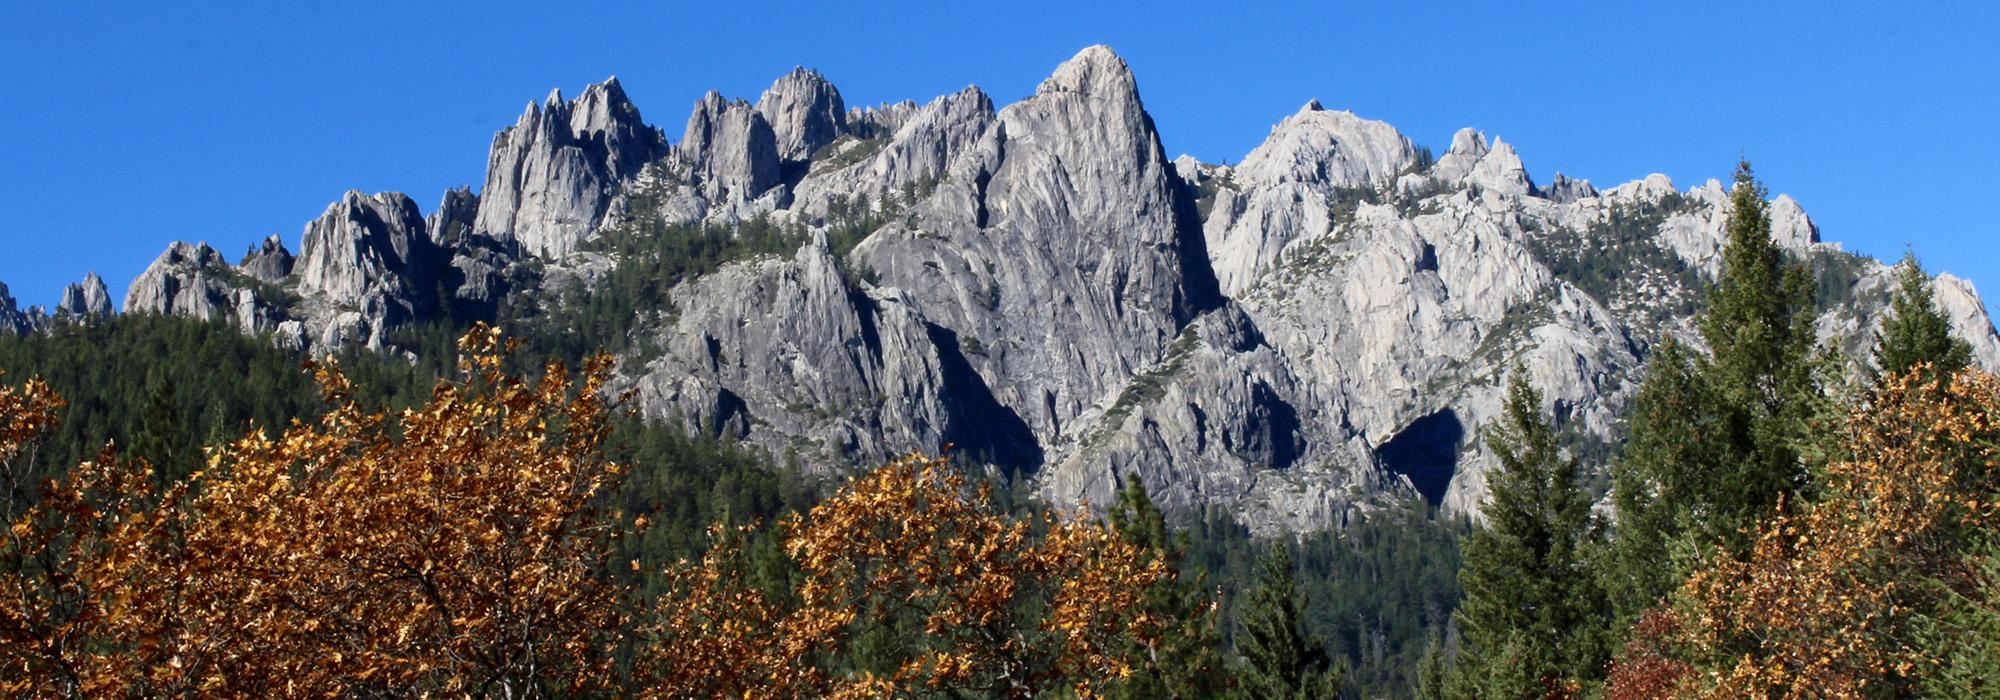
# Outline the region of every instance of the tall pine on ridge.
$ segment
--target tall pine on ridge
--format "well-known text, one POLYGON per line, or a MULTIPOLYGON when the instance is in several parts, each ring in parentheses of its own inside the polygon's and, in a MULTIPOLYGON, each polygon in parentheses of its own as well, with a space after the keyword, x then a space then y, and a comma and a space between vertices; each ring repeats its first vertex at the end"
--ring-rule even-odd
POLYGON ((1613 468, 1613 499, 1618 509, 1618 535, 1604 574, 1621 622, 1628 623, 1678 585, 1691 563, 1669 558, 1670 552, 1703 557, 1717 543, 1733 554, 1745 549, 1748 529, 1780 502, 1806 488, 1809 472, 1800 452, 1816 407, 1812 282, 1804 265, 1791 261, 1772 239, 1763 189, 1746 162, 1741 162, 1731 192, 1722 269, 1697 326, 1711 354, 1704 356, 1669 339, 1663 344, 1632 407, 1631 440, 1613 468))
POLYGON ((1927 379, 1933 380, 1954 375, 1971 364, 1970 344, 1953 334, 1950 322, 1936 307, 1931 281, 1913 254, 1908 252, 1897 269, 1897 286, 1892 295, 1890 310, 1880 326, 1874 356, 1875 364, 1881 375, 1890 376, 1906 373, 1925 363, 1929 364, 1927 379))
POLYGON ((1733 553, 1746 544, 1743 533, 1780 500, 1804 487, 1807 473, 1795 445, 1805 437, 1803 428, 1810 409, 1809 395, 1814 391, 1811 358, 1816 343, 1812 284, 1806 266, 1790 261, 1772 239, 1763 186, 1756 180, 1747 162, 1740 162, 1731 193, 1723 269, 1699 328, 1711 351, 1710 384, 1718 399, 1726 453, 1701 486, 1709 501, 1692 523, 1710 541, 1723 541, 1733 553))
POLYGON ((1528 383, 1526 371, 1517 365, 1509 380, 1503 416, 1487 437, 1499 463, 1490 476, 1488 500, 1481 506, 1484 521, 1467 542, 1460 578, 1466 595, 1456 615, 1465 636, 1450 695, 1459 698, 1534 698, 1558 688, 1574 688, 1599 674, 1607 652, 1597 631, 1605 614, 1603 596, 1588 568, 1595 541, 1589 501, 1580 484, 1577 460, 1562 453, 1557 433, 1542 413, 1542 394, 1528 383))

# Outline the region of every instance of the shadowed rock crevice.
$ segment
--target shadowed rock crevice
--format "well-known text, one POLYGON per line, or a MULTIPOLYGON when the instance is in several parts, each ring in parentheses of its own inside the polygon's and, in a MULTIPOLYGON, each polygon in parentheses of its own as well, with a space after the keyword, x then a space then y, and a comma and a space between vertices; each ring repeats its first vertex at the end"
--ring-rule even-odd
POLYGON ((1385 468, 1394 474, 1407 477, 1426 502, 1434 506, 1440 504, 1457 470, 1459 446, 1465 435, 1465 427, 1455 410, 1448 408, 1416 419, 1379 448, 1377 454, 1385 468))
POLYGON ((999 402, 985 382, 965 358, 956 332, 934 324, 925 324, 930 338, 937 351, 948 394, 955 399, 950 406, 952 427, 946 437, 969 462, 998 465, 1011 476, 1019 476, 1041 464, 1044 459, 1043 451, 1027 423, 1015 412, 999 402))

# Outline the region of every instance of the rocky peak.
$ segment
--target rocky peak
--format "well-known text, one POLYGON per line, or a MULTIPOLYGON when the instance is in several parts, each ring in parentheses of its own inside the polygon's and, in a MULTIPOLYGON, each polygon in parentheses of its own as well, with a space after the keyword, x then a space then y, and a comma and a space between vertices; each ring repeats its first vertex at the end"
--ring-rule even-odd
POLYGON ((1033 97, 1005 108, 966 154, 956 159, 934 194, 916 207, 915 216, 872 234, 853 254, 888 286, 902 288, 923 313, 979 349, 965 358, 991 388, 994 398, 1040 439, 1059 439, 1073 419, 1125 380, 1135 368, 1155 360, 1184 323, 1215 297, 1205 261, 1200 256, 1190 212, 1123 61, 1103 47, 1090 47, 1058 68, 1033 97))
POLYGON ((277 283, 290 274, 294 263, 294 257, 286 248, 279 236, 273 234, 248 250, 238 266, 242 272, 265 282, 277 283))
POLYGON ((849 109, 846 119, 849 129, 867 135, 896 132, 913 115, 918 112, 919 106, 914 100, 904 100, 891 104, 886 104, 865 108, 856 107, 849 109))
POLYGON ((111 315, 114 310, 105 284, 99 275, 92 270, 81 283, 67 285, 55 312, 60 316, 85 317, 99 317, 111 315))
POLYGON ((4 283, 0 283, 0 333, 10 333, 14 335, 23 335, 32 331, 35 325, 29 314, 23 313, 18 307, 17 301, 10 294, 8 288, 4 283))
POLYGON ((565 256, 595 228, 621 185, 666 151, 660 132, 646 125, 614 78, 588 88, 574 101, 564 102, 558 89, 542 104, 531 103, 514 126, 495 135, 474 230, 495 240, 520 242, 525 250, 543 256, 565 256))
POLYGON ((136 278, 129 289, 123 306, 126 313, 152 313, 187 316, 207 320, 225 319, 229 314, 235 271, 220 254, 204 243, 197 244, 175 241, 136 278))
POLYGON ((1325 110, 1316 99, 1274 127, 1266 141, 1250 153, 1234 171, 1239 182, 1260 184, 1283 182, 1321 183, 1337 187, 1386 183, 1416 161, 1415 148, 1408 138, 1387 123, 1359 118, 1350 112, 1325 110))
POLYGON ((678 150, 682 158, 701 179, 703 194, 709 201, 753 199, 782 182, 776 133, 757 108, 742 100, 727 100, 712 90, 696 103, 678 150))
POLYGON ((1095 45, 1084 49, 1056 69, 1053 74, 1042 82, 1037 89, 1038 96, 1054 93, 1075 93, 1114 101, 1129 102, 1135 105, 1139 102, 1136 80, 1124 60, 1105 45, 1095 45))
POLYGON ((1452 145, 1433 167, 1432 178, 1448 185, 1469 184, 1488 190, 1519 196, 1533 195, 1536 189, 1521 160, 1511 145, 1496 137, 1489 144, 1485 135, 1473 128, 1460 129, 1454 136, 1452 145))
POLYGON ((992 125, 996 115, 990 98, 976 87, 968 87, 952 94, 941 96, 919 107, 912 104, 864 112, 865 117, 848 121, 852 132, 823 151, 810 173, 795 187, 793 208, 813 216, 824 216, 831 201, 862 196, 875 203, 937 183, 961 154, 971 151, 992 125))
POLYGON ((306 226, 299 260, 300 288, 303 292, 324 294, 335 300, 358 300, 369 294, 393 291, 420 304, 436 297, 420 281, 441 264, 415 203, 403 193, 380 193, 371 196, 350 190, 341 200, 330 205, 320 217, 306 226))
POLYGON ((426 226, 433 243, 439 246, 448 248, 458 245, 471 233, 475 224, 480 198, 469 189, 461 187, 447 190, 438 206, 426 220, 426 226))
POLYGON ((755 108, 773 130, 779 157, 787 162, 808 160, 814 152, 838 138, 847 129, 847 112, 839 91, 817 72, 803 68, 796 68, 780 78, 763 93, 755 108))
POLYGON ((658 131, 646 125, 635 105, 631 102, 614 75, 602 83, 589 85, 576 100, 565 105, 559 102, 560 92, 555 95, 558 100, 550 111, 552 117, 560 111, 567 111, 569 131, 579 143, 587 145, 586 151, 602 154, 606 171, 620 178, 628 178, 660 155, 662 145, 658 131))
POLYGON ((1569 178, 1561 172, 1557 172, 1548 187, 1542 190, 1543 196, 1558 203, 1569 203, 1584 199, 1596 197, 1600 194, 1591 183, 1586 180, 1569 178))

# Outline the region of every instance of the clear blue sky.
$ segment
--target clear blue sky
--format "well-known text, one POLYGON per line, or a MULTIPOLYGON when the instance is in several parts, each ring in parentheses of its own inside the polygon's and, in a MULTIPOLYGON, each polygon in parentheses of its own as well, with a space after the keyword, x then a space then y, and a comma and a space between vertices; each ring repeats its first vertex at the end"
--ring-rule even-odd
POLYGON ((447 187, 481 184, 489 141, 532 100, 618 74, 645 117, 677 139, 692 103, 708 88, 751 99, 794 64, 820 68, 853 105, 931 97, 977 83, 1003 104, 1027 95, 1054 66, 1087 44, 1108 43, 1129 61, 1170 153, 1236 162, 1309 97, 1387 122, 1441 152, 1455 129, 1470 125, 1513 142, 1540 183, 1558 170, 1608 185, 1664 171, 1682 187, 1725 176, 1740 153, 1750 156, 1771 189, 1799 198, 1827 238, 1877 256, 1897 256, 1909 242, 1930 266, 1970 277, 1991 295, 2000 294, 2000 229, 1992 217, 2000 175, 2000 2, 1549 3, 1536 9, 1428 2, 1179 3, 706 3, 0 2, 0 244, 0 277, 24 303, 53 303, 63 284, 98 270, 121 301, 128 282, 173 239, 206 240, 233 260, 254 240, 278 232, 296 252, 300 228, 348 189, 406 191, 428 211, 447 187))

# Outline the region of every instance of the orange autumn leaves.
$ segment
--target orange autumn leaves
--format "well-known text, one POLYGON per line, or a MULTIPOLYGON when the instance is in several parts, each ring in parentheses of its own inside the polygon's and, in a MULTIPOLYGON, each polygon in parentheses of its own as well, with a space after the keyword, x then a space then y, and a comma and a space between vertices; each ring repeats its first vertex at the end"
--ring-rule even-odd
POLYGON ((1895 695, 1933 663, 1914 642, 1913 617, 1935 608, 1938 592, 1927 583, 1947 576, 1959 565, 1966 534, 1993 525, 1996 506, 1987 500, 2000 482, 2000 455, 1995 452, 2000 427, 2000 379, 1970 371, 1942 386, 1923 382, 1920 373, 1889 380, 1850 418, 1846 438, 1848 456, 1827 466, 1817 480, 1818 497, 1810 504, 1788 504, 1758 528, 1752 551, 1743 560, 1718 555, 1685 583, 1672 605, 1649 613, 1624 657, 1612 667, 1606 697, 1861 698, 1895 695))
MULTIPOLYGON (((911 456, 856 479, 813 510, 778 524, 792 587, 760 591, 741 576, 741 532, 722 531, 708 556, 664 571, 668 593, 650 602, 612 581, 611 543, 635 533, 622 516, 603 510, 624 471, 601 456, 611 410, 602 397, 609 361, 594 359, 575 375, 553 362, 533 381, 502 372, 507 347, 495 330, 480 328, 465 336, 459 380, 440 383, 426 405, 392 416, 357 407, 346 380, 332 364, 317 370, 331 409, 314 423, 295 423, 273 438, 258 430, 211 451, 207 470, 159 492, 146 465, 106 453, 51 485, 19 485, 9 497, 6 540, 0 544, 0 692, 10 696, 198 695, 224 697, 435 694, 456 696, 885 697, 971 692, 1021 698, 1053 691, 1089 696, 1129 674, 1164 622, 1131 611, 1147 589, 1173 579, 1165 563, 1092 520, 1051 516, 1025 521, 998 514, 943 460, 911 456), (877 674, 841 662, 860 630, 892 617, 915 624, 900 663, 877 674)), ((20 389, 0 388, 0 457, 9 470, 54 422, 62 401, 32 380, 20 389)))
POLYGON ((665 669, 652 689, 662 697, 888 697, 913 695, 1031 697, 1062 688, 1090 698, 1132 673, 1139 660, 1120 653, 1133 640, 1142 648, 1158 642, 1163 622, 1135 612, 1146 590, 1172 580, 1165 562, 1096 522, 1045 516, 1038 523, 1014 520, 988 512, 984 490, 974 493, 945 460, 912 455, 864 475, 810 511, 782 522, 784 552, 798 565, 799 576, 785 603, 750 589, 730 570, 736 553, 729 545, 716 549, 701 565, 676 572, 672 592, 660 603, 663 622, 651 628, 653 668, 665 669), (899 616, 911 621, 914 653, 888 673, 830 676, 820 662, 851 641, 855 627, 899 616), (1023 619, 1023 608, 1042 611, 1034 619, 1023 619))

